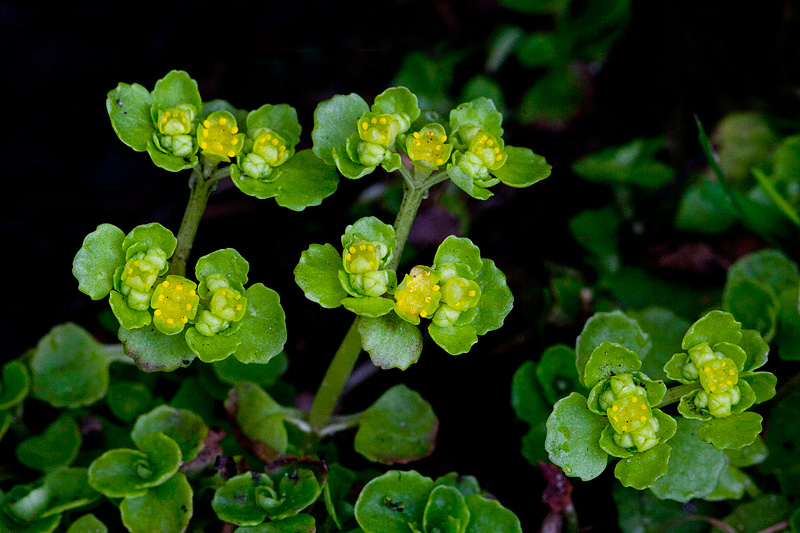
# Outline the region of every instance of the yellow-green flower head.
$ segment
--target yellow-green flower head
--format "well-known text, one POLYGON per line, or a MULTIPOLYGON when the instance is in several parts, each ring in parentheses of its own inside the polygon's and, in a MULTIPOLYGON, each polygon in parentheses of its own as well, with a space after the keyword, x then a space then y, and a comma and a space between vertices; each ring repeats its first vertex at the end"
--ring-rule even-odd
POLYGON ((466 279, 461 277, 450 277, 442 286, 441 290, 443 303, 461 311, 475 306, 478 302, 481 295, 481 291, 479 286, 475 281, 466 279))
POLYGON ((130 308, 142 311, 149 309, 150 292, 160 272, 164 270, 167 260, 166 253, 159 248, 150 248, 132 256, 126 263, 121 273, 120 280, 120 292, 127 297, 127 302, 130 308))
POLYGON ((272 169, 285 163, 295 151, 288 147, 287 141, 275 131, 265 127, 260 127, 251 132, 252 138, 251 152, 242 159, 240 166, 243 172, 252 178, 264 180, 272 173, 272 169))
POLYGON ((724 392, 708 392, 704 389, 699 391, 694 398, 693 402, 696 407, 700 409, 707 409, 710 415, 716 418, 723 418, 730 416, 732 407, 738 404, 741 399, 741 392, 738 386, 734 385, 724 392))
POLYGON ((464 172, 477 179, 483 179, 488 178, 489 170, 497 170, 505 164, 507 157, 504 148, 503 140, 488 133, 481 129, 471 130, 470 132, 467 151, 463 153, 462 157, 459 159, 458 164, 464 172))
POLYGON ((433 167, 437 168, 447 162, 452 152, 452 145, 446 142, 448 138, 442 126, 438 124, 432 123, 427 125, 406 140, 406 150, 409 156, 412 161, 424 161, 433 167))
POLYGON ((157 284, 152 296, 150 306, 154 309, 153 322, 158 330, 168 335, 173 335, 181 332, 186 324, 196 316, 199 301, 199 297, 196 292, 197 284, 181 276, 169 275, 165 280, 157 284))
POLYGON ((163 135, 175 136, 178 135, 187 135, 191 133, 194 120, 197 112, 195 108, 190 104, 181 104, 176 107, 163 110, 159 109, 157 116, 157 129, 163 135))
POLYGON ((658 444, 657 433, 660 427, 658 419, 654 416, 644 388, 635 384, 630 374, 609 377, 607 389, 601 394, 598 405, 605 410, 614 433, 613 439, 621 447, 628 449, 636 448, 640 452, 645 451, 658 444))
POLYGON ((406 276, 395 292, 395 310, 398 315, 415 324, 419 324, 419 319, 432 316, 436 311, 442 296, 441 288, 438 284, 440 277, 439 273, 425 266, 416 266, 406 276))
POLYGON ((362 241, 353 243, 343 250, 343 269, 349 274, 362 274, 377 271, 381 265, 381 261, 388 253, 388 249, 383 243, 362 241))
POLYGON ((230 112, 222 110, 212 113, 197 127, 197 137, 201 152, 206 155, 216 157, 224 161, 229 161, 241 151, 244 143, 245 135, 239 132, 235 118, 230 112))
POLYGON ((360 138, 365 142, 379 145, 386 148, 390 147, 395 140, 398 134, 405 132, 409 126, 409 122, 397 114, 386 114, 367 112, 358 120, 358 130, 360 138))

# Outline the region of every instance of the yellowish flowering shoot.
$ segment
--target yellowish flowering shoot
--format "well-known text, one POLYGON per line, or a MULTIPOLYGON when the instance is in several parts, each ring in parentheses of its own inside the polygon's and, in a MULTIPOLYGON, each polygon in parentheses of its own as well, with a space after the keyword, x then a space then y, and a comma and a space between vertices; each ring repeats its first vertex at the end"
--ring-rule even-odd
POLYGON ((406 151, 409 157, 416 165, 426 169, 433 170, 445 164, 449 159, 453 149, 452 145, 446 142, 448 138, 443 127, 438 124, 432 123, 427 125, 419 131, 412 134, 406 141, 406 151))
POLYGON ((454 276, 447 279, 442 285, 441 294, 441 305, 433 318, 433 323, 442 327, 449 327, 455 325, 463 312, 476 306, 481 296, 481 290, 479 285, 474 281, 462 277, 454 276))
POLYGON ((136 310, 144 311, 149 308, 150 294, 158 276, 164 271, 167 263, 167 254, 159 248, 152 247, 144 251, 134 254, 125 264, 120 275, 120 292, 127 297, 128 306, 136 310))
POLYGON ((154 135, 155 144, 167 153, 180 157, 192 154, 195 150, 193 143, 192 133, 194 129, 194 123, 197 111, 193 105, 185 103, 172 108, 158 110, 156 117, 156 129, 158 133, 154 135))
POLYGON ((231 322, 237 322, 244 317, 247 306, 247 298, 238 290, 232 287, 224 275, 220 274, 214 274, 206 278, 205 282, 210 294, 209 302, 199 313, 194 327, 202 334, 206 336, 211 336, 229 327, 231 322))
POLYGON ((654 417, 644 388, 635 384, 630 373, 608 378, 608 388, 600 395, 599 404, 606 412, 609 422, 615 433, 613 437, 616 444, 623 448, 630 449, 634 447, 640 452, 646 451, 659 443, 657 434, 660 427, 658 419, 654 417))
POLYGON ((245 135, 239 131, 235 117, 229 112, 224 110, 211 113, 197 128, 197 137, 201 153, 207 156, 215 157, 223 161, 228 161, 242 151, 245 135))
POLYGON ((275 131, 265 127, 260 127, 251 132, 252 140, 251 152, 241 160, 242 171, 250 177, 263 180, 269 177, 273 168, 281 165, 287 161, 294 152, 285 139, 275 131))
POLYGON ((165 280, 157 284, 151 299, 151 306, 154 310, 153 315, 153 322, 158 330, 167 335, 173 335, 181 332, 189 321, 194 319, 197 313, 199 301, 196 284, 190 280, 181 276, 169 275, 165 280))
POLYGON ((684 366, 683 374, 687 379, 698 380, 703 388, 695 396, 694 405, 702 409, 707 409, 711 415, 717 418, 723 418, 731 415, 731 407, 739 403, 741 396, 741 391, 737 385, 739 374, 736 363, 730 358, 719 352, 715 352, 707 343, 701 343, 688 351, 689 359, 684 366))
POLYGON ((428 318, 433 316, 439 305, 442 295, 442 291, 439 282, 441 277, 439 273, 427 267, 421 266, 415 266, 406 276, 395 292, 395 310, 397 314, 414 324, 419 324, 421 318, 428 318))

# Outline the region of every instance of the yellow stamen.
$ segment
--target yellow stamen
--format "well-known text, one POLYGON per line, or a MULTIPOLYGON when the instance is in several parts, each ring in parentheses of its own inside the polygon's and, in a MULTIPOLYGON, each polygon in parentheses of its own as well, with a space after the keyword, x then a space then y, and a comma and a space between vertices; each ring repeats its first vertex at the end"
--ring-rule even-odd
POLYGON ((238 133, 239 130, 238 127, 233 127, 231 130, 231 134, 235 134, 238 133))
MULTIPOLYGON (((236 155, 235 151, 232 150, 227 153, 228 157, 234 157, 236 155)), ((234 140, 236 140, 235 138, 234 140)))
POLYGON ((172 324, 174 323, 174 319, 172 318, 167 318, 166 322, 168 323, 166 324, 172 324))
POLYGON ((162 312, 160 309, 156 309, 154 312, 154 315, 157 316, 161 316, 162 312))
POLYGON ((231 144, 234 145, 238 144, 239 140, 238 138, 235 138, 231 140, 231 144))
POLYGON ((209 120, 204 120, 203 125, 207 128, 209 128, 211 125, 209 120))
POLYGON ((470 290, 469 292, 468 290, 468 294, 470 297, 474 297, 476 294, 476 292, 474 290, 470 290))
POLYGON ((219 119, 219 124, 224 126, 227 122, 227 119, 223 117, 219 119))
POLYGON ((169 282, 165 280, 162 284, 162 286, 167 287, 169 287, 169 282))
POLYGON ((440 140, 443 144, 447 139, 447 136, 446 135, 442 135, 440 139, 440 140))
POLYGON ((157 297, 158 301, 163 302, 165 298, 166 297, 162 294, 159 294, 158 299, 157 297))
POLYGON ((438 285, 434 285, 432 288, 433 291, 435 292, 440 290, 440 286, 438 285))
POLYGON ((636 403, 638 401, 638 397, 635 396, 631 398, 631 402, 634 403, 636 403))
POLYGON ((419 313, 421 317, 425 318, 427 315, 426 311, 422 310, 423 311, 419 311, 421 312, 419 313))

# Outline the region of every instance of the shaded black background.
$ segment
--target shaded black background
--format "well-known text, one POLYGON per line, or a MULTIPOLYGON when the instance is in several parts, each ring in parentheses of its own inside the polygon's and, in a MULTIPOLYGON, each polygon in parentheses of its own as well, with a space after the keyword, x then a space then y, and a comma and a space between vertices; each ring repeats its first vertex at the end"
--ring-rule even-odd
MULTIPOLYGON (((548 28, 549 18, 515 14, 488 0, 396 0, 353 2, 195 2, 190 4, 64 3, 51 7, 25 2, 0 2, 0 53, 5 104, 0 115, 0 152, 2 156, 2 318, 0 332, 3 359, 17 357, 56 324, 73 320, 109 343, 115 340, 97 321, 106 304, 81 295, 70 272, 72 259, 86 234, 105 221, 128 231, 136 225, 157 220, 177 233, 187 194, 187 173, 171 174, 154 167, 146 154, 132 152, 115 137, 104 108, 106 93, 121 81, 150 87, 171 69, 186 69, 198 82, 203 99, 224 98, 239 108, 254 109, 267 102, 293 104, 304 129, 300 148, 309 148, 314 106, 336 94, 358 92, 368 101, 391 84, 404 55, 411 50, 468 49, 471 53, 455 72, 454 87, 482 70, 488 39, 500 24, 518 24, 529 30, 548 28)), ((411 370, 383 372, 358 388, 344 406, 348 412, 364 408, 391 385, 402 380, 431 402, 441 421, 439 447, 431 458, 408 466, 434 477, 453 470, 474 476, 520 517, 526 530, 537 529, 546 509, 539 503, 543 484, 540 474, 519 455, 520 438, 526 427, 515 419, 508 402, 512 371, 552 342, 574 343, 575 330, 541 328, 546 260, 580 266, 580 253, 565 227, 568 217, 587 207, 596 207, 611 200, 607 190, 576 180, 568 165, 589 151, 642 136, 668 135, 670 159, 682 177, 702 159, 696 144, 692 113, 712 125, 729 111, 757 109, 797 120, 800 71, 796 2, 761 1, 747 9, 724 2, 634 2, 632 21, 593 83, 591 103, 569 127, 558 132, 521 124, 506 115, 507 143, 533 148, 555 166, 551 178, 525 191, 496 187, 497 196, 486 204, 468 201, 473 217, 470 237, 506 272, 518 303, 501 331, 487 334, 470 353, 454 359, 431 343, 411 370)), ((291 381, 301 390, 314 390, 352 317, 343 310, 326 311, 304 299, 291 274, 301 252, 312 242, 336 242, 351 218, 348 206, 377 174, 359 181, 341 180, 337 194, 300 214, 278 208, 272 200, 253 200, 224 183, 211 199, 195 244, 194 258, 222 247, 234 247, 251 262, 251 278, 279 291, 287 314, 291 381)), ((513 58, 497 73, 512 107, 542 71, 521 68, 513 58)), ((577 493, 578 513, 597 499, 589 483, 577 493)), ((643 239, 672 240, 668 220, 643 239)), ((608 513, 585 520, 602 528, 614 527, 614 516, 608 513)), ((429 262, 435 248, 417 242, 422 263, 429 262)), ((724 270, 711 272, 710 280, 723 284, 724 270)), ((433 213, 424 220, 429 224, 445 223, 433 213)), ((352 457, 354 468, 367 465, 352 457)))

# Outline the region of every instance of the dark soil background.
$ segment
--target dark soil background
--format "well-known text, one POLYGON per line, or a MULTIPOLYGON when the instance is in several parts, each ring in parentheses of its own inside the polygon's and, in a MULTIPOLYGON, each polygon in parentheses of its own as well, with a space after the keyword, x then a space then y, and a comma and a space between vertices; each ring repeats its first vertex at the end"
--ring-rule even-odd
MULTIPOLYGON (((454 87, 481 71, 490 35, 502 24, 517 24, 529 30, 548 27, 548 18, 516 14, 488 0, 413 0, 325 2, 198 2, 187 4, 64 2, 46 8, 35 2, 0 2, 0 53, 5 104, 0 116, 3 191, 2 208, 3 319, 0 323, 2 359, 18 357, 54 325, 73 320, 107 342, 116 340, 98 320, 107 306, 78 292, 70 264, 85 235, 105 221, 124 229, 155 220, 177 232, 187 197, 188 172, 172 174, 154 167, 146 154, 130 151, 112 132, 104 106, 106 94, 120 82, 139 83, 149 88, 171 69, 184 69, 197 80, 204 100, 223 98, 240 108, 254 109, 265 103, 289 103, 296 108, 304 130, 300 148, 310 148, 314 106, 336 94, 359 93, 368 101, 391 84, 406 52, 464 48, 471 54, 456 72, 454 87)), ((548 327, 543 292, 548 282, 544 261, 581 267, 581 252, 567 231, 566 220, 580 210, 610 201, 609 190, 577 180, 569 164, 592 150, 624 143, 638 136, 668 135, 669 158, 682 176, 702 162, 693 121, 695 112, 710 126, 730 111, 758 109, 784 118, 800 116, 800 30, 798 4, 789 0, 748 3, 747 9, 730 2, 651 2, 634 0, 631 23, 592 82, 592 98, 581 115, 560 131, 519 124, 512 113, 505 117, 507 143, 530 147, 554 165, 551 178, 527 190, 495 187, 496 197, 485 203, 469 200, 472 221, 469 236, 507 274, 517 302, 503 329, 486 335, 469 354, 454 358, 428 343, 418 364, 405 371, 384 371, 359 385, 345 402, 347 412, 364 408, 390 386, 402 380, 431 402, 441 421, 438 450, 429 458, 407 466, 433 477, 452 471, 473 475, 521 518, 525 531, 538 530, 547 509, 540 502, 544 479, 518 452, 527 425, 516 420, 509 404, 510 382, 515 369, 554 341, 572 344, 579 329, 548 327)), ((349 206, 367 186, 381 179, 379 171, 360 181, 341 180, 337 194, 300 214, 245 196, 227 183, 212 197, 194 247, 195 258, 222 247, 235 247, 251 264, 250 278, 279 291, 287 314, 289 379, 301 391, 313 391, 353 317, 342 309, 326 311, 306 300, 293 282, 292 269, 309 243, 336 242, 353 216, 349 206)), ((576 504, 583 523, 604 531, 617 527, 608 494, 597 494, 591 482, 576 489, 576 504)), ((429 233, 452 227, 447 216, 424 207, 411 241, 422 263, 429 263, 436 247, 426 244, 429 233)), ((540 71, 520 68, 513 58, 497 73, 512 108, 540 71)), ((666 219, 627 244, 630 254, 640 260, 653 245, 682 242, 666 219)), ((724 267, 702 273, 706 280, 723 285, 724 267)), ((362 458, 345 456, 353 468, 369 466, 362 458)), ((391 223, 393 213, 377 213, 391 223)))

